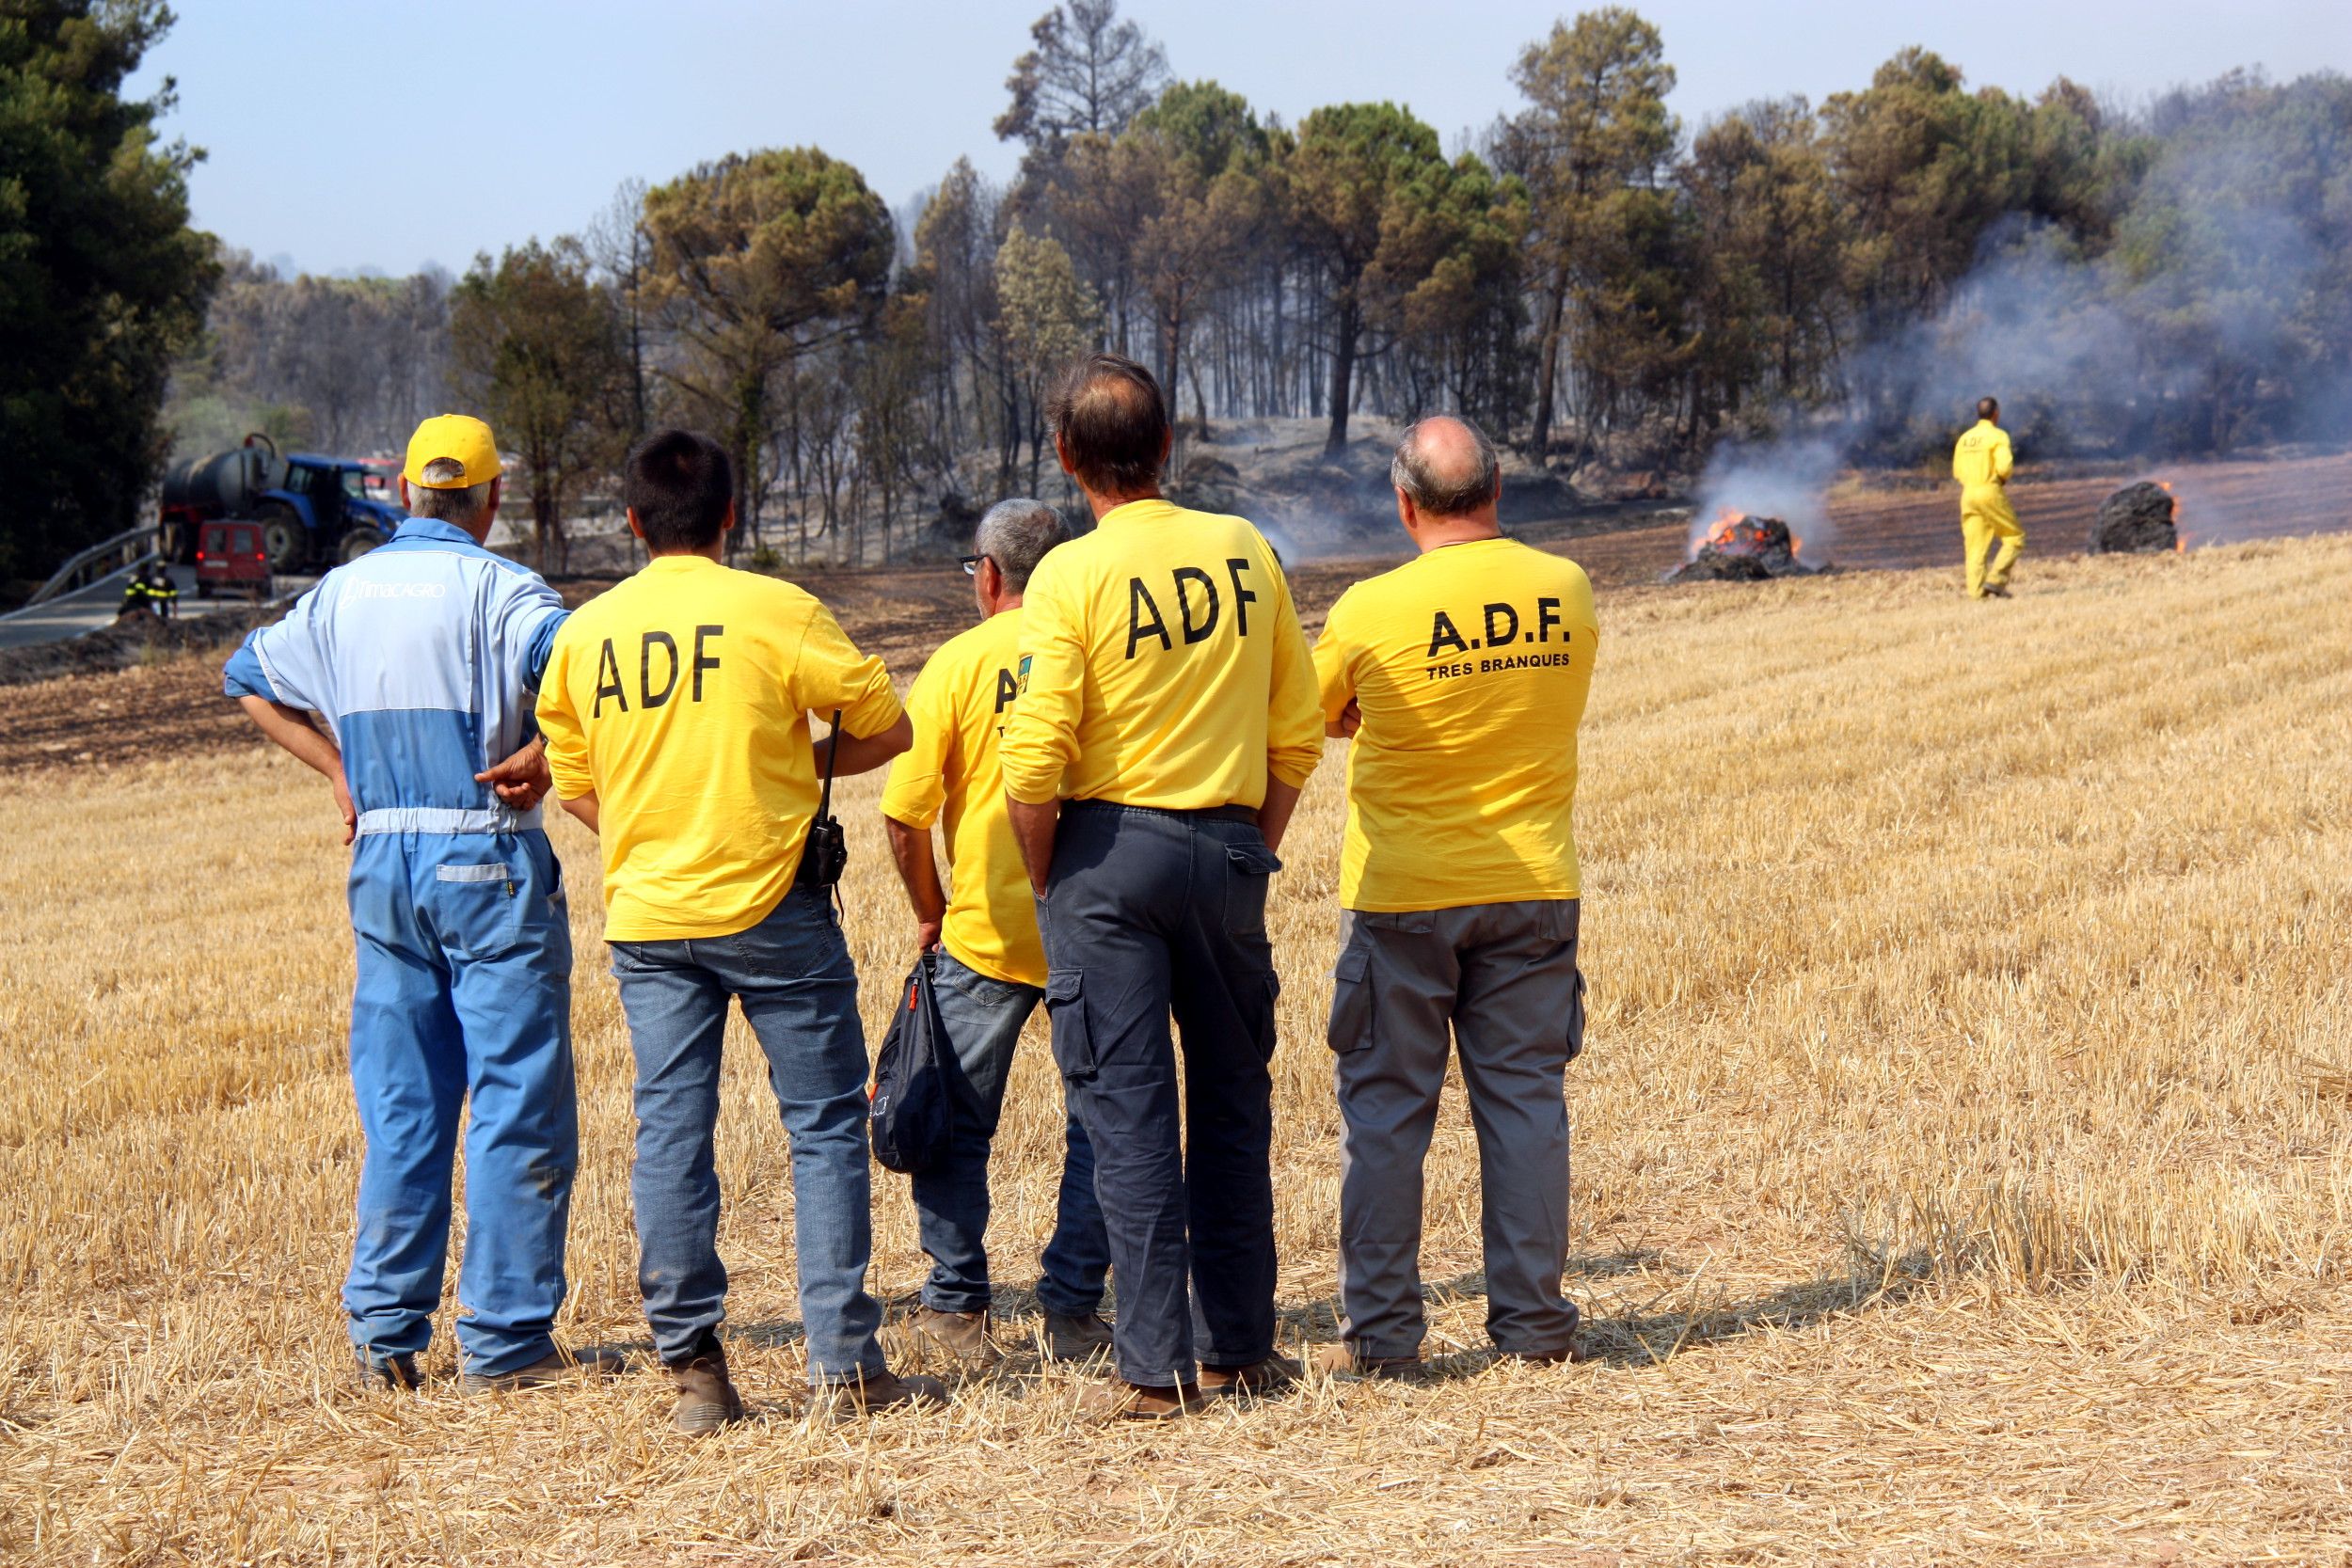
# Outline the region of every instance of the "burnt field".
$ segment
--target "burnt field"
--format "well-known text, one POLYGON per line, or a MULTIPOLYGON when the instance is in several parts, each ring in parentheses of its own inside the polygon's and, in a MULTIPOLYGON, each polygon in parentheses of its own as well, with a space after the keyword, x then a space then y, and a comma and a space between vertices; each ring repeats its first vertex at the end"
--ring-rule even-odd
MULTIPOLYGON (((218 697, 217 672, 226 649, 176 657, 166 651, 130 669, 33 681, 8 688, 0 712, 0 770, 124 763, 162 753, 247 747, 257 740, 239 714, 218 697)), ((2029 538, 2020 593, 2031 594, 2034 562, 2082 554, 2100 502, 2129 480, 2153 474, 2173 483, 2187 547, 2352 529, 2352 453, 2178 465, 2042 480, 2026 471, 2010 492, 2029 538)), ((859 644, 880 654, 901 682, 911 680, 930 652, 973 621, 968 583, 950 562, 914 565, 787 574, 831 606, 859 644)), ((1828 559, 1841 570, 1901 570, 1960 567, 1957 498, 1953 486, 1849 480, 1832 492, 1826 510, 1836 531, 1828 559)), ((1512 533, 1579 561, 1603 591, 1676 594, 1693 590, 1659 581, 1685 559, 1691 525, 1683 508, 1608 511, 1512 526, 1512 533)), ((1293 589, 1311 636, 1347 584, 1405 559, 1401 532, 1393 551, 1311 558, 1292 563, 1293 589)), ((578 605, 612 584, 612 576, 580 576, 558 583, 567 600, 578 605)))
MULTIPOLYGON (((2163 464, 2044 480, 2022 469, 2010 493, 2027 534, 2026 583, 2035 559, 2082 553, 2101 502, 2125 483, 2148 477, 2170 482, 2179 500, 2179 526, 2190 550, 2214 545, 2352 529, 2352 454, 2188 464, 2163 464)), ((1828 560, 1844 569, 1899 570, 1948 566, 1957 578, 1960 557, 1957 487, 1947 483, 1900 486, 1877 479, 1845 482, 1831 491, 1826 510, 1836 531, 1828 560)), ((1518 529, 1519 535, 1577 559, 1602 587, 1651 583, 1684 560, 1691 525, 1677 518, 1589 534, 1574 519, 1518 529)))

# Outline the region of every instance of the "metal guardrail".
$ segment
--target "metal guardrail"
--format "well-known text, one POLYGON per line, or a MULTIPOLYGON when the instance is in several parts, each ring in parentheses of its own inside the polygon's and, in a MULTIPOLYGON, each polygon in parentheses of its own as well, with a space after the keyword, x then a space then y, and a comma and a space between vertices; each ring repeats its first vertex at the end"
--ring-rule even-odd
POLYGON ((31 609, 85 584, 80 575, 91 566, 104 562, 104 570, 94 575, 99 578, 140 563, 157 552, 153 540, 160 531, 160 525, 150 523, 128 530, 73 555, 19 608, 31 609))

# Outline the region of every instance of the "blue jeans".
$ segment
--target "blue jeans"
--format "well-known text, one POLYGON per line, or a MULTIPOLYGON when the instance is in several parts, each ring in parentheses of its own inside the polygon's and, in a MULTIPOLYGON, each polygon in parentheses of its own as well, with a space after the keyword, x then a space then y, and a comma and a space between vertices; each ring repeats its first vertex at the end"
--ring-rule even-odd
POLYGON ((631 1191, 641 1251, 640 1286, 658 1351, 666 1363, 684 1362, 707 1348, 723 1318, 727 1275, 715 1243, 721 1196, 713 1152, 723 1035, 729 997, 737 998, 761 1047, 790 1146, 800 1303, 814 1384, 879 1375, 887 1369, 875 1337, 882 1312, 864 1284, 871 1249, 866 1083, 867 1065, 851 959, 823 895, 796 887, 768 917, 743 932, 706 939, 611 943, 612 966, 628 1022, 636 1062, 635 1108, 638 1127, 631 1191))
POLYGON ((543 832, 497 834, 368 833, 358 839, 347 890, 358 954, 350 1035, 350 1070, 365 1142, 352 1259, 342 1294, 352 1344, 372 1363, 425 1350, 441 1293, 452 1219, 452 1184, 461 1118, 465 1120, 468 1231, 460 1272, 456 1333, 463 1370, 496 1377, 528 1365, 554 1350, 549 1329, 564 1299, 568 1204, 579 1148, 569 1017, 570 935, 559 868, 543 832))
MULTIPOLYGON (((999 1123, 1009 1067, 1022 1028, 1044 994, 1039 988, 999 980, 978 974, 943 950, 934 958, 934 990, 952 1053, 942 1064, 952 1095, 952 1150, 944 1164, 911 1179, 921 1241, 935 1264, 923 1291, 924 1304, 941 1312, 974 1312, 988 1308, 993 1291, 984 1239, 991 1210, 988 1173, 992 1142, 999 1123)), ((1109 1261, 1108 1240, 1095 1195, 1093 1150, 1076 1118, 1065 1112, 1065 1152, 1055 1232, 1041 1256, 1037 1298, 1047 1312, 1080 1317, 1100 1310, 1109 1261)))

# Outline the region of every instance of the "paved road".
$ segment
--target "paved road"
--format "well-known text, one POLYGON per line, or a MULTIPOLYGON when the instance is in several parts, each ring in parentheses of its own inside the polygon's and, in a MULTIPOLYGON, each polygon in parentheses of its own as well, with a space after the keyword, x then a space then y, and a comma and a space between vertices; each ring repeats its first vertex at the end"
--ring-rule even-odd
MULTIPOLYGON (((104 578, 87 587, 30 609, 0 616, 0 649, 30 646, 63 640, 112 625, 118 615, 128 571, 104 578)), ((205 615, 250 607, 246 599, 198 599, 193 566, 174 566, 169 570, 182 594, 177 608, 182 616, 205 615)), ((275 591, 281 594, 300 593, 316 579, 309 578, 280 576, 275 579, 275 591)))

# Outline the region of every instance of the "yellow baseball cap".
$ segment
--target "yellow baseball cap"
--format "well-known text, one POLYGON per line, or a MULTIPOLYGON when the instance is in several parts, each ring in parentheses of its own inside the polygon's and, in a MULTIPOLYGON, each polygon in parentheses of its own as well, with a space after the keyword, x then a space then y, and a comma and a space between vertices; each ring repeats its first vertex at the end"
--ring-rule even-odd
POLYGON ((501 475, 502 467, 490 428, 479 419, 455 413, 426 418, 419 426, 408 443, 403 476, 412 486, 457 490, 484 483, 501 475), (462 476, 453 480, 429 481, 423 476, 427 465, 446 458, 463 465, 462 476))

